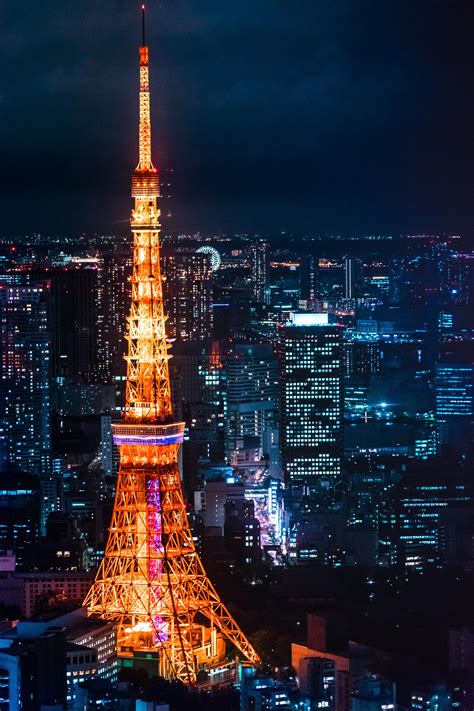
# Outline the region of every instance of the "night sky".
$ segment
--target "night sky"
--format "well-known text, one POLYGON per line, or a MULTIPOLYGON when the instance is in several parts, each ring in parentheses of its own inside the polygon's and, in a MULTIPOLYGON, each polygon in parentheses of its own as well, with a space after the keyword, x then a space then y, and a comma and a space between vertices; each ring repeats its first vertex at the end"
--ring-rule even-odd
MULTIPOLYGON (((152 0, 148 2, 148 42, 151 54, 154 158, 165 176, 172 169, 172 219, 165 222, 166 231, 221 231, 383 233, 434 231, 473 232, 473 57, 474 3, 470 0, 239 0, 152 0)), ((2 143, 1 236, 40 231, 46 234, 76 234, 82 231, 125 232, 130 209, 129 175, 136 163, 138 85, 139 3, 132 0, 9 0, 0 9, 2 27, 0 105, 2 143)))

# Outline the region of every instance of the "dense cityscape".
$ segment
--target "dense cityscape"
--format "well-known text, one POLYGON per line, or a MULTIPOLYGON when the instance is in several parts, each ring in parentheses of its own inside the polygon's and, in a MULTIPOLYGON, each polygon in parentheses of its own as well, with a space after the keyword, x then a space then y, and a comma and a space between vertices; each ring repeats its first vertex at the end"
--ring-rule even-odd
POLYGON ((474 253, 469 234, 329 234, 283 230, 257 234, 209 233, 177 234, 168 220, 160 234, 158 176, 152 160, 148 66, 153 71, 143 26, 140 54, 139 163, 132 176, 132 237, 126 225, 109 234, 15 234, 0 241, 0 709, 42 711, 226 709, 230 711, 472 711, 474 707, 474 356, 474 253))

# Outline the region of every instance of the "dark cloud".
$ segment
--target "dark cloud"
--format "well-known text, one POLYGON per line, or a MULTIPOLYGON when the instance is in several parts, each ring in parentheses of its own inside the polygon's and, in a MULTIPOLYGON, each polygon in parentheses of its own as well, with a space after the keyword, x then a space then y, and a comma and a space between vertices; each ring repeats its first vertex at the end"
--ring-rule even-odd
MULTIPOLYGON (((172 174, 173 229, 211 231, 216 229, 273 231, 283 227, 296 230, 337 231, 472 230, 472 24, 474 14, 471 0, 417 0, 413 2, 336 0, 330 3, 322 0, 220 0, 151 0, 148 4, 148 37, 151 50, 154 133, 158 163, 172 174)), ((134 0, 42 0, 4 3, 1 20, 4 29, 1 48, 0 125, 3 139, 2 178, 2 226, 6 234, 35 230, 72 233, 83 230, 114 230, 128 218, 128 181, 136 156, 138 7, 134 0)))

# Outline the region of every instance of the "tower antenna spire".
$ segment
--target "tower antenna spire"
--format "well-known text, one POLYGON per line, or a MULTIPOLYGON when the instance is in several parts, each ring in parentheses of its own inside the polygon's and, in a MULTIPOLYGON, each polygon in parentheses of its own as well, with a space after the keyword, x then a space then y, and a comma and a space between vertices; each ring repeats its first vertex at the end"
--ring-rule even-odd
POLYGON ((142 22, 142 46, 146 46, 145 25, 145 4, 141 4, 142 22))

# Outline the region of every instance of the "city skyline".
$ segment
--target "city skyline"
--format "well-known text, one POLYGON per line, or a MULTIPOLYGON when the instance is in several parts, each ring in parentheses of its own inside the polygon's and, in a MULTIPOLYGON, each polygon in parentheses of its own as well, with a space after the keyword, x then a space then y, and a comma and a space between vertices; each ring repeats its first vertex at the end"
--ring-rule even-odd
MULTIPOLYGON (((381 233, 451 231, 473 236, 470 211, 472 147, 470 138, 471 94, 469 87, 471 5, 466 2, 447 3, 422 1, 410 6, 388 2, 376 7, 367 2, 356 8, 342 1, 332 6, 303 2, 297 9, 250 2, 229 9, 218 3, 181 2, 160 6, 150 2, 149 37, 156 49, 158 73, 153 88, 157 99, 152 119, 158 138, 157 154, 164 184, 171 181, 171 200, 165 204, 164 231, 267 231, 381 233)), ((126 232, 128 219, 126 207, 127 177, 136 147, 132 64, 136 3, 112 2, 38 6, 29 1, 4 9, 3 65, 14 69, 5 78, 2 128, 6 149, 3 165, 4 237, 37 231, 53 234, 88 231, 126 232), (17 220, 26 193, 31 210, 17 220)))
MULTIPOLYGON (((474 250, 469 226, 461 227, 470 179, 468 136, 467 72, 452 79, 465 56, 468 21, 463 2, 419 1, 414 6, 300 2, 298 7, 214 3, 185 0, 151 9, 114 0, 65 2, 61 16, 25 2, 31 14, 21 36, 27 43, 7 102, 6 217, 22 234, 0 236, 0 709, 78 711, 101 709, 180 711, 472 711, 474 707, 474 329, 474 250), (413 217, 402 234, 386 225, 404 212, 413 217), (230 220, 231 232, 209 231, 216 220, 230 220), (370 196, 372 229, 363 214, 365 196, 370 196), (43 224, 58 225, 68 220, 61 236, 43 224), (423 211, 434 228, 416 226, 423 211), (440 225, 454 209, 459 213, 444 230, 440 225), (332 233, 323 226, 328 219, 342 223, 332 233), (211 67, 208 49, 223 55, 211 67), (22 74, 36 53, 35 72, 22 74), (39 18, 45 23, 31 36, 30 27, 39 18), (245 220, 253 229, 235 232, 245 220)), ((5 46, 8 55, 17 27, 13 21, 5 46)))

